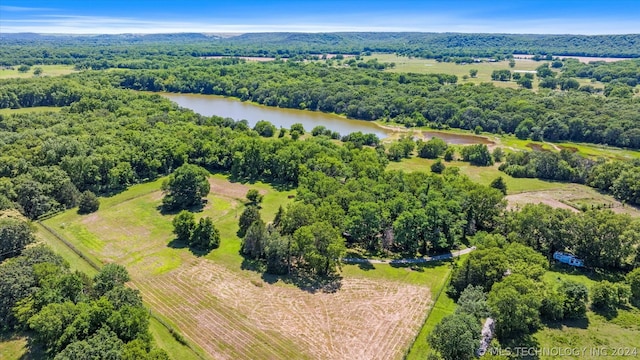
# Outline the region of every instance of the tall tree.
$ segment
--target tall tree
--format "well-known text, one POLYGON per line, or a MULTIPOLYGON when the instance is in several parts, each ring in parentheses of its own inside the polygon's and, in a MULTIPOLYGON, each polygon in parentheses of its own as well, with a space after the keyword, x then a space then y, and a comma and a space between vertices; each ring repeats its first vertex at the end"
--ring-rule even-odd
POLYGON ((266 240, 269 235, 266 228, 265 224, 262 220, 258 219, 251 224, 248 229, 242 241, 241 248, 241 253, 246 256, 252 259, 257 259, 262 257, 264 252, 264 248, 266 240))
POLYGON ((497 337, 502 341, 513 339, 519 339, 528 335, 534 331, 540 324, 540 308, 542 304, 542 299, 541 290, 538 284, 522 275, 518 274, 513 274, 508 276, 502 281, 494 284, 488 296, 488 302, 491 309, 493 317, 496 322, 495 328, 497 337))
POLYGON ((320 275, 324 276, 334 271, 336 266, 338 266, 342 257, 346 251, 344 241, 338 230, 333 227, 327 222, 317 222, 311 225, 300 227, 293 235, 293 240, 291 244, 291 252, 297 259, 301 266, 305 266, 320 275))
POLYGON ((78 204, 79 208, 78 209, 78 214, 86 214, 94 212, 98 210, 100 205, 99 200, 96 195, 92 192, 88 190, 84 191, 79 198, 78 204))
POLYGON ((220 237, 219 230, 215 227, 211 218, 207 217, 202 217, 199 221, 193 231, 190 242, 190 246, 196 249, 206 251, 213 249, 218 248, 220 243, 220 237))
POLYGON ((436 325, 428 338, 430 345, 441 354, 444 359, 449 360, 458 360, 473 359, 480 344, 481 330, 481 326, 478 320, 473 316, 466 314, 454 314, 443 318, 441 322, 436 325))
POLYGON ((162 201, 164 207, 168 210, 186 209, 192 207, 202 205, 202 199, 210 192, 210 186, 208 180, 208 172, 204 169, 198 166, 189 164, 184 164, 175 170, 170 176, 162 185, 162 189, 165 195, 162 201))
POLYGON ((33 234, 33 230, 26 220, 21 220, 21 216, 18 218, 5 217, 5 218, 0 217, 0 262, 4 259, 20 255, 27 245, 34 242, 35 238, 33 234))
POLYGON ((177 235, 177 240, 186 244, 189 244, 196 224, 194 219, 194 215, 190 212, 186 210, 182 210, 173 220, 172 223, 174 228, 173 233, 177 235))
POLYGON ((262 219, 261 218, 259 210, 256 206, 250 205, 245 207, 245 209, 241 215, 239 219, 239 229, 237 233, 238 237, 244 238, 247 231, 252 224, 257 221, 262 219))

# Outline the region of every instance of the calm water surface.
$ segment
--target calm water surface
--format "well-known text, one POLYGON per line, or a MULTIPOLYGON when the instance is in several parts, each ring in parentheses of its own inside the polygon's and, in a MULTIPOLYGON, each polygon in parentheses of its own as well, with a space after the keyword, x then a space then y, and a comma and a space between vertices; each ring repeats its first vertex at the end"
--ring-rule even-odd
MULTIPOLYGON (((245 102, 232 98, 210 95, 193 94, 161 93, 161 95, 175 102, 182 107, 190 109, 204 116, 215 116, 227 117, 237 120, 246 119, 252 128, 259 120, 267 120, 277 127, 290 128, 293 123, 302 123, 305 129, 309 131, 315 127, 320 125, 344 135, 354 132, 373 133, 382 139, 395 131, 381 127, 372 122, 349 119, 335 115, 320 112, 272 107, 245 102)), ((479 136, 432 131, 421 131, 423 139, 427 140, 433 137, 439 137, 451 144, 476 144, 481 143, 488 144, 492 142, 487 139, 479 136)))
POLYGON ((175 102, 182 107, 190 109, 204 116, 209 116, 213 115, 232 118, 236 120, 246 119, 252 128, 259 120, 266 120, 278 127, 289 128, 296 123, 302 123, 306 131, 310 131, 315 127, 320 125, 344 135, 354 132, 360 131, 364 133, 374 133, 380 138, 386 138, 392 131, 382 128, 371 122, 347 119, 339 116, 320 112, 271 107, 244 102, 236 99, 210 95, 190 94, 161 93, 166 97, 175 102))

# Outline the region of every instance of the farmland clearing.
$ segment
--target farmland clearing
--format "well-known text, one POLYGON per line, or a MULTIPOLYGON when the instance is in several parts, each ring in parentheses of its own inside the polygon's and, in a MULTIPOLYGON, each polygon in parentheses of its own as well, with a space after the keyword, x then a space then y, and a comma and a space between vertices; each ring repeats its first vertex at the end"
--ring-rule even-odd
POLYGON ((77 72, 72 65, 35 65, 31 67, 29 71, 23 72, 18 71, 19 66, 7 67, 0 67, 0 79, 15 78, 26 78, 52 76, 58 76, 65 75, 77 72), (36 76, 33 72, 37 68, 42 69, 42 73, 36 76))
POLYGON ((147 305, 180 330, 184 337, 201 348, 212 358, 312 358, 335 359, 352 358, 385 359, 401 358, 419 331, 432 301, 432 287, 440 289, 450 269, 449 264, 430 264, 420 271, 378 263, 373 270, 357 265, 344 265, 339 279, 327 289, 298 284, 291 279, 265 275, 249 270, 242 270, 243 260, 239 254, 240 242, 236 235, 238 213, 244 205, 247 189, 256 188, 265 196, 261 211, 265 221, 270 221, 280 205, 286 205, 295 191, 278 191, 264 183, 246 184, 230 182, 223 174, 210 177, 211 190, 206 207, 195 217, 210 216, 220 231, 222 240, 220 248, 203 257, 172 243, 172 215, 162 215, 158 209, 162 196, 159 190, 162 179, 150 183, 137 185, 122 193, 103 200, 99 212, 82 217, 71 210, 43 222, 63 236, 82 252, 102 263, 115 262, 126 266, 132 277, 131 286, 140 290, 147 305))

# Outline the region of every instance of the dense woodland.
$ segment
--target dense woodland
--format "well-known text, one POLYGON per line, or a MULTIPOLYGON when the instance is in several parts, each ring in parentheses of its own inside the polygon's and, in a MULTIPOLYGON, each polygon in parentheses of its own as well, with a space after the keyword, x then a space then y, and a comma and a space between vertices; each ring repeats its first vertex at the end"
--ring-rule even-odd
MULTIPOLYGON (((578 90, 554 91, 542 89, 537 93, 524 89, 506 89, 487 84, 475 85, 471 84, 457 85, 455 76, 442 74, 397 74, 362 68, 336 68, 323 63, 274 62, 268 63, 247 63, 232 59, 217 61, 195 60, 158 70, 145 69, 116 71, 107 73, 86 73, 72 77, 84 82, 110 83, 120 87, 141 90, 212 94, 232 96, 270 106, 315 110, 343 114, 355 119, 392 121, 410 126, 428 125, 434 128, 457 128, 502 133, 513 133, 524 139, 587 142, 635 148, 640 148, 640 102, 632 96, 631 87, 625 84, 618 85, 605 97, 578 90)), ((78 100, 81 92, 76 88, 42 80, 37 83, 30 81, 7 81, 0 91, 0 107, 14 108, 36 106, 65 105, 78 100)), ((544 81, 553 82, 555 88, 556 79, 545 76, 544 81)))
MULTIPOLYGON (((542 90, 536 93, 523 89, 502 89, 489 84, 475 85, 456 85, 456 76, 440 74, 396 74, 366 69, 336 68, 320 64, 268 63, 251 63, 228 65, 223 63, 173 68, 169 70, 125 71, 112 74, 121 87, 142 90, 197 93, 232 96, 270 106, 315 110, 343 114, 355 119, 392 121, 410 126, 428 125, 434 128, 458 128, 472 130, 477 128, 494 133, 515 133, 522 138, 543 139, 549 141, 572 141, 597 143, 636 148, 640 148, 640 101, 631 98, 632 91, 628 85, 618 85, 627 91, 613 92, 607 97, 592 95, 586 92, 572 90, 559 92, 542 90)), ((555 83, 555 79, 544 78, 555 83)))
POLYGON ((44 245, 27 246, 35 241, 33 230, 24 218, 12 211, 1 211, 0 216, 0 247, 4 261, 0 262, 0 331, 29 331, 33 347, 42 348, 42 355, 59 360, 66 359, 169 359, 165 351, 154 348, 149 330, 149 312, 143 306, 140 292, 124 286, 129 279, 129 275, 124 267, 114 264, 107 264, 93 277, 77 271, 71 271, 68 262, 44 245))
POLYGON ((135 60, 139 63, 153 59, 154 63, 168 58, 224 55, 229 56, 295 57, 333 53, 354 55, 371 52, 397 53, 401 55, 440 59, 444 60, 474 57, 503 57, 515 54, 542 54, 586 56, 640 57, 640 36, 636 34, 587 36, 583 35, 473 34, 447 33, 354 33, 252 33, 229 37, 192 33, 178 34, 71 36, 52 36, 33 34, 0 34, 0 65, 39 64, 81 64, 87 61, 111 63, 124 59, 135 60))
MULTIPOLYGON (((439 253, 465 246, 479 247, 453 272, 449 294, 457 299, 460 311, 453 320, 444 320, 429 341, 445 358, 463 359, 476 345, 479 321, 490 313, 496 320, 496 335, 503 344, 528 337, 545 320, 584 318, 587 305, 604 313, 639 301, 640 222, 626 215, 594 210, 577 214, 541 205, 528 205, 519 210, 506 211, 504 182, 497 180, 490 186, 479 185, 439 160, 430 173, 389 171, 386 164, 416 154, 425 158, 454 159, 455 151, 439 139, 424 142, 405 137, 385 147, 375 136, 363 134, 337 134, 325 128, 304 129, 299 124, 279 132, 265 120, 251 129, 246 121, 197 115, 157 95, 132 91, 147 90, 229 95, 267 105, 340 113, 358 119, 395 121, 410 126, 421 125, 515 134, 521 139, 582 141, 640 148, 640 102, 613 91, 604 96, 578 90, 558 91, 497 88, 489 84, 458 86, 456 76, 387 73, 368 67, 296 62, 247 63, 237 59, 168 61, 173 55, 157 46, 158 66, 134 58, 155 55, 143 43, 133 54, 125 54, 138 38, 122 38, 103 59, 81 53, 100 41, 113 42, 114 37, 67 40, 86 61, 134 61, 138 65, 110 71, 90 70, 64 77, 0 80, 0 109, 57 105, 59 111, 0 115, 0 210, 34 219, 87 203, 89 212, 99 207, 94 195, 116 194, 134 184, 167 175, 163 212, 195 207, 208 192, 207 172, 227 173, 233 181, 263 180, 279 188, 297 189, 295 201, 271 219, 261 219, 259 193, 246 194, 249 202, 239 219, 241 254, 270 274, 305 273, 321 277, 335 274, 347 249, 357 254, 411 257, 439 253), (554 251, 567 250, 581 257, 592 271, 626 275, 627 282, 601 283, 589 291, 579 284, 548 285, 541 280, 554 251), (453 349, 446 342, 461 332, 469 334, 470 346, 453 349), (180 188, 192 189, 185 197, 180 188)), ((32 339, 53 359, 98 357, 163 359, 167 355, 151 346, 147 316, 139 294, 123 285, 130 278, 123 267, 108 264, 93 278, 69 270, 68 264, 45 247, 28 245, 35 240, 25 217, 0 217, 0 293, 0 317, 3 330, 32 330, 32 339)), ((509 175, 586 183, 630 203, 640 203, 640 163, 590 160, 564 151, 508 153, 500 169, 509 175)), ((175 235, 190 246, 208 251, 231 239, 221 239, 211 218, 196 223, 189 211, 179 213, 173 222, 175 235)), ((490 153, 484 144, 460 149, 461 158, 479 167, 501 161, 504 154, 490 153)), ((24 49, 32 57, 63 63, 65 46, 56 49, 24 49)), ((632 78, 615 67, 591 64, 588 77, 606 68, 612 82, 632 78)), ((7 38, 19 55, 28 39, 7 38)), ((578 67, 575 63, 564 61, 566 75, 578 67)), ((523 45, 538 38, 522 36, 523 45)), ((454 40, 478 41, 473 36, 454 40)), ((191 35, 176 35, 174 42, 191 35)))
POLYGON ((564 76, 593 79, 605 83, 612 83, 616 82, 626 84, 630 86, 636 86, 640 81, 640 60, 629 60, 612 62, 596 61, 585 64, 573 59, 566 59, 562 64, 562 75, 564 76))

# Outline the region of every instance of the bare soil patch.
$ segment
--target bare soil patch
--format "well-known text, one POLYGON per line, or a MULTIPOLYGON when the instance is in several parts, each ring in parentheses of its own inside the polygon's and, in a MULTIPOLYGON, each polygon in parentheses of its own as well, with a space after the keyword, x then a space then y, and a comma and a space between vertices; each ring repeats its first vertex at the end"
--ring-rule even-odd
POLYGON ((303 358, 324 359, 398 359, 410 344, 415 334, 420 328, 427 309, 431 304, 430 290, 426 287, 387 281, 352 278, 343 279, 341 288, 333 293, 310 293, 288 285, 263 283, 257 274, 236 273, 205 259, 195 259, 176 270, 161 276, 134 278, 134 284, 141 290, 146 301, 154 308, 178 326, 185 336, 200 346, 213 358, 228 359, 242 358, 261 359, 303 358))
MULTIPOLYGON (((227 197, 233 199, 245 199, 248 190, 252 188, 250 187, 252 186, 239 183, 234 183, 230 182, 226 179, 215 178, 209 177, 210 188, 210 192, 219 196, 227 197)), ((262 195, 266 194, 266 190, 258 190, 262 195)))
POLYGON ((625 213, 635 217, 640 217, 640 210, 635 207, 623 204, 611 196, 599 193, 594 189, 589 188, 585 186, 574 185, 561 189, 534 191, 510 195, 506 196, 508 203, 507 209, 516 209, 521 208, 528 203, 543 203, 555 208, 562 208, 577 212, 583 209, 589 210, 594 209, 609 209, 617 213, 625 213))
POLYGON ((579 212, 579 210, 564 203, 557 199, 559 191, 537 191, 533 192, 527 192, 505 196, 508 203, 507 210, 515 210, 521 208, 526 204, 545 204, 555 208, 561 208, 570 210, 574 212, 579 212))

